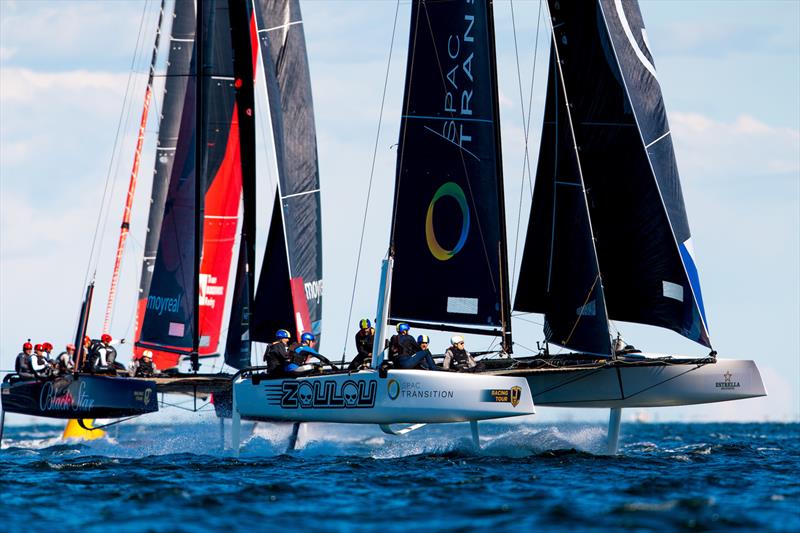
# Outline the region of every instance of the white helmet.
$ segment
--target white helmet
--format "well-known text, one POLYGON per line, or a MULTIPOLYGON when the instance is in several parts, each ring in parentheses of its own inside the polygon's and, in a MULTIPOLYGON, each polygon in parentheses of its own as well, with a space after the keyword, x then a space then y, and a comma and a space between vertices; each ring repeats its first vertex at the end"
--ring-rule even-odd
POLYGON ((464 338, 462 336, 456 335, 452 336, 450 340, 452 345, 456 345, 464 342, 464 338))

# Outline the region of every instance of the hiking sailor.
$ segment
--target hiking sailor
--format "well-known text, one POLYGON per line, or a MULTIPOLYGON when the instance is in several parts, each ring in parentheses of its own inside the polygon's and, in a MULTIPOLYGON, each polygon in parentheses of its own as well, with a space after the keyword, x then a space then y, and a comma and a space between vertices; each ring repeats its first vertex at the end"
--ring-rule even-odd
POLYGON ((390 360, 394 360, 398 357, 403 356, 411 356, 420 351, 420 349, 413 337, 409 334, 410 326, 406 323, 399 323, 396 327, 397 333, 390 338, 389 343, 389 356, 390 360))
POLYGON ((420 334, 419 338, 425 342, 426 348, 422 348, 414 338, 409 333, 410 326, 404 322, 397 325, 398 334, 392 337, 396 344, 398 354, 394 357, 393 362, 396 368, 405 369, 413 369, 418 368, 430 370, 440 370, 433 360, 431 353, 426 347, 429 342, 428 336, 420 334))
POLYGON ((72 344, 67 344, 64 351, 59 354, 54 362, 54 364, 57 375, 65 375, 71 373, 74 369, 74 362, 75 346, 72 344))
POLYGON ((34 354, 31 358, 30 362, 30 366, 33 373, 37 378, 47 378, 51 376, 53 368, 51 363, 46 357, 43 344, 36 344, 34 347, 34 354))
POLYGON ((301 336, 301 343, 298 345, 296 344, 288 350, 293 354, 292 358, 295 365, 303 365, 312 362, 312 359, 321 355, 312 347, 316 341, 315 336, 309 332, 304 332, 301 336))
POLYGON ((456 335, 451 338, 451 345, 446 351, 443 366, 444 369, 450 369, 459 371, 474 368, 477 364, 472 356, 464 347, 465 344, 462 336, 456 335))
POLYGON ((36 376, 33 373, 31 366, 31 362, 33 346, 29 340, 22 345, 22 350, 18 355, 15 361, 15 373, 18 374, 21 378, 32 379, 36 376))
MULTIPOLYGON (((290 364, 294 364, 291 360, 288 346, 291 335, 288 330, 280 329, 275 334, 276 340, 271 343, 264 356, 264 361, 267 367, 267 373, 273 373, 279 370, 285 370, 290 364)), ((298 367, 295 364, 294 368, 298 367)))
POLYGON ((369 319, 362 319, 359 323, 359 330, 355 336, 355 341, 357 350, 357 354, 348 367, 349 372, 364 368, 368 368, 371 362, 375 331, 369 319))
MULTIPOLYGON (((92 361, 95 370, 116 370, 117 368, 124 369, 124 367, 116 362, 116 358, 117 354, 115 349, 112 345, 112 336, 104 332, 99 341, 93 339, 89 352, 89 357, 92 361)), ((125 342, 123 338, 119 343, 125 342)))
POLYGON ((152 360, 153 355, 151 350, 145 349, 140 358, 134 361, 131 366, 131 371, 128 373, 134 377, 152 377, 158 372, 155 364, 152 360))

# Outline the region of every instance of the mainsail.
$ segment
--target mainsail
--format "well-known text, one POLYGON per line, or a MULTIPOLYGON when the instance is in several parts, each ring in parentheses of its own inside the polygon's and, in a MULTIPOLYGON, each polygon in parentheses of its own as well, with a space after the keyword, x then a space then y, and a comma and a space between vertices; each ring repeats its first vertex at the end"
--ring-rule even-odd
POLYGON ((574 349, 606 354, 596 336, 604 320, 600 309, 604 300, 608 318, 669 328, 703 345, 710 346, 698 277, 692 253, 691 240, 668 123, 652 57, 647 46, 643 22, 637 3, 619 0, 598 0, 594 2, 550 2, 554 48, 551 58, 547 106, 533 204, 515 304, 515 310, 545 313, 551 333, 547 340, 574 349), (589 211, 589 231, 569 231, 564 221, 581 219, 585 208, 577 200, 572 207, 566 197, 579 190, 589 211), (582 186, 565 178, 562 161, 573 158, 582 175, 582 186), (557 266, 573 264, 572 279, 552 284, 552 272, 565 273, 557 266), (580 331, 588 322, 598 325, 569 338, 563 332, 580 331), (596 275, 588 252, 593 246, 599 269, 596 275), (565 128, 574 132, 574 142, 562 135, 565 128), (592 315, 580 301, 595 303, 592 315), (595 276, 597 282, 590 287, 587 280, 595 276))
MULTIPOLYGON (((249 39, 244 39, 245 48, 237 55, 234 45, 242 45, 242 39, 234 39, 227 2, 200 2, 205 22, 199 43, 203 48, 203 66, 197 69, 198 46, 194 46, 183 101, 176 151, 166 197, 152 279, 147 296, 138 346, 154 348, 156 364, 161 368, 176 367, 181 355, 188 355, 196 342, 200 356, 216 355, 223 318, 225 297, 235 241, 242 193, 243 167, 252 169, 252 144, 240 142, 240 122, 252 122, 252 85, 240 79, 251 80, 249 39), (198 84, 203 84, 201 107, 203 119, 198 126, 196 118, 198 84), (202 247, 202 258, 198 267, 195 254, 197 245, 202 247), (202 230, 198 236, 195 221, 202 216, 202 230), (196 172, 197 161, 202 162, 202 172, 196 172), (201 143, 202 154, 195 153, 201 143), (196 187, 200 187, 203 194, 197 194, 196 187)), ((240 3, 233 3, 232 10, 241 9, 240 3)), ((243 30, 247 36, 250 26, 246 24, 243 30)))
POLYGON ((394 256, 390 317, 392 322, 405 321, 435 329, 444 329, 456 324, 463 331, 505 335, 509 332, 505 226, 493 23, 491 3, 486 0, 471 2, 439 2, 415 0, 412 5, 411 27, 404 100, 400 132, 390 253, 394 256))
POLYGON ((294 329, 298 336, 305 331, 312 331, 319 337, 321 326, 322 286, 321 206, 316 140, 308 63, 300 9, 298 0, 255 0, 255 16, 259 40, 261 61, 263 65, 269 99, 269 108, 276 159, 278 184, 266 250, 253 305, 250 323, 252 341, 271 342, 277 329, 294 329))

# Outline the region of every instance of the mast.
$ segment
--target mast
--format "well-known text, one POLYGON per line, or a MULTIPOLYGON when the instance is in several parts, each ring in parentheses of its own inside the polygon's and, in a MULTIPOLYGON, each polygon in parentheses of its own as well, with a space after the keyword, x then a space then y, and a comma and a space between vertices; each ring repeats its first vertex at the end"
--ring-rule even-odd
MULTIPOLYGON (((502 343, 503 351, 509 354, 513 353, 513 345, 511 327, 511 310, 508 268, 507 233, 506 222, 504 184, 502 158, 502 148, 500 128, 499 98, 493 98, 493 105, 495 125, 494 131, 496 156, 496 171, 500 232, 500 239, 498 245, 499 276, 501 315, 502 343)), ((492 2, 487 2, 487 14, 486 12, 488 34, 489 60, 493 94, 499 95, 497 76, 495 33, 492 2)))
POLYGON ((200 307, 199 303, 200 293, 200 266, 202 255, 202 235, 204 219, 203 203, 205 192, 205 179, 206 141, 204 89, 207 67, 205 60, 206 55, 211 56, 206 47, 210 47, 212 39, 208 38, 204 39, 204 5, 206 1, 210 7, 210 18, 213 18, 213 0, 197 0, 196 31, 196 66, 195 137, 195 207, 194 230, 194 269, 192 297, 194 301, 195 312, 193 313, 192 344, 190 357, 192 371, 196 373, 199 369, 200 317, 200 307))
POLYGON ((162 0, 159 12, 158 21, 146 88, 137 141, 126 200, 123 212, 123 217, 110 287, 102 333, 108 333, 120 274, 121 263, 126 241, 130 226, 131 211, 135 193, 145 131, 152 95, 152 89, 155 72, 155 68, 160 41, 165 5, 165 0, 162 0))

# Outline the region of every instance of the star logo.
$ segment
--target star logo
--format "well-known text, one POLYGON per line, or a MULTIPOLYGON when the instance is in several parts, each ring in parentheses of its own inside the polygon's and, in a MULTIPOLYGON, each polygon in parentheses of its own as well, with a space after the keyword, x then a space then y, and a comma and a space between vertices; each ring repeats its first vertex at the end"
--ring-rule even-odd
POLYGON ((726 371, 723 375, 725 380, 725 383, 731 383, 732 374, 730 371, 726 371))

